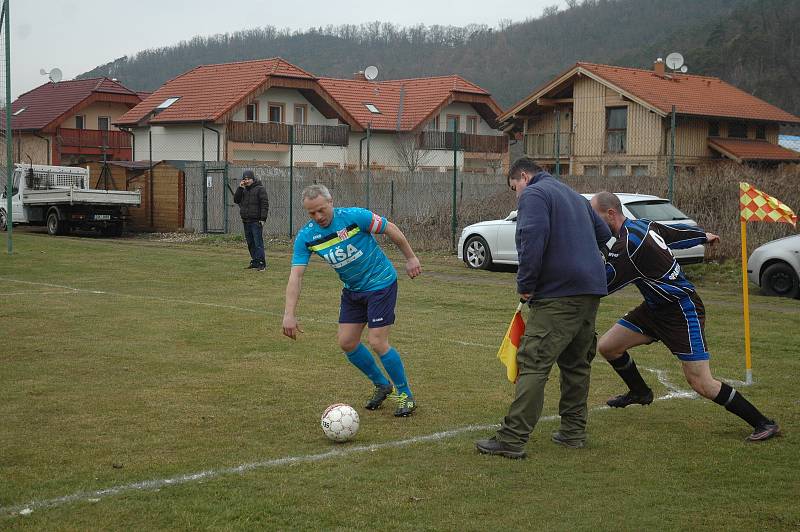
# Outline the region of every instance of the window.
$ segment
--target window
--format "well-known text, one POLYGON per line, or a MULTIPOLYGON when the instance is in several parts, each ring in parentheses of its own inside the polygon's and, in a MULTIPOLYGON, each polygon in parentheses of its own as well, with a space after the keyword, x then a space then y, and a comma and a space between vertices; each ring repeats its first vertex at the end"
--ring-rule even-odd
POLYGON ((626 170, 625 166, 619 165, 611 165, 606 167, 606 175, 610 177, 617 177, 626 175, 626 170))
POLYGON ((439 116, 437 115, 427 124, 426 129, 430 130, 431 131, 438 131, 440 123, 439 116))
POLYGON ((689 217, 679 210, 667 200, 662 200, 649 200, 626 203, 625 205, 636 218, 645 218, 649 220, 660 220, 664 221, 679 220, 683 220, 689 217))
POLYGON ((595 165, 584 165, 583 170, 583 175, 588 176, 599 176, 599 166, 595 165))
POLYGON ((364 104, 369 111, 374 114, 380 114, 379 110, 376 106, 371 103, 364 103, 364 104))
POLYGON ((269 106, 268 121, 275 123, 283 123, 284 105, 276 103, 270 103, 269 106))
POLYGON ((647 176, 649 173, 649 167, 646 165, 632 165, 631 168, 631 174, 634 176, 647 176))
POLYGON ((245 121, 250 122, 258 122, 258 106, 257 102, 252 104, 245 105, 245 121))
POLYGON ((766 127, 763 125, 758 125, 757 127, 756 125, 755 137, 756 139, 765 140, 766 140, 766 127))
POLYGON ((98 130, 102 130, 107 131, 109 130, 110 118, 108 117, 104 117, 100 116, 102 117, 98 117, 98 130))
POLYGON ((446 132, 460 131, 460 117, 457 115, 447 115, 446 120, 447 118, 447 125, 446 132))
POLYGON ((728 138, 747 138, 747 124, 742 122, 731 122, 728 126, 728 138))
POLYGON ((181 98, 177 97, 171 97, 166 99, 160 104, 156 107, 157 112, 158 111, 163 110, 169 107, 179 100, 181 98))
POLYGON ((85 129, 85 115, 76 115, 75 120, 75 128, 78 129, 85 129))
POLYGON ((606 114, 607 119, 606 132, 606 153, 626 153, 627 115, 627 107, 620 107, 618 108, 608 108, 606 114))
POLYGON ((478 116, 468 116, 466 124, 466 132, 470 134, 478 134, 478 116))
POLYGON ((709 131, 708 135, 711 137, 718 137, 720 136, 719 125, 720 125, 718 121, 713 121, 709 122, 709 131))
POLYGON ((294 104, 294 124, 305 124, 307 121, 307 106, 304 104, 294 104))

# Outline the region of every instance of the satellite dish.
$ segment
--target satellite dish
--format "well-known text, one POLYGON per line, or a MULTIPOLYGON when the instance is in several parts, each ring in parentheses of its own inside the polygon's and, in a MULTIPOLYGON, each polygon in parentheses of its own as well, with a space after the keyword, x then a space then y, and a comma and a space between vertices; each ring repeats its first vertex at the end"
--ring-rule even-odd
POLYGON ((49 78, 51 82, 56 83, 60 82, 63 78, 63 74, 61 70, 58 68, 53 68, 49 73, 49 78))
POLYGON ((688 72, 688 67, 685 65, 684 65, 680 67, 680 71, 681 73, 685 73, 688 72))
POLYGON ((665 62, 667 67, 668 67, 674 71, 679 69, 683 66, 684 62, 683 56, 679 53, 675 52, 668 55, 665 62))
POLYGON ((45 75, 49 73, 45 70, 46 69, 41 68, 40 69, 40 75, 45 75))
POLYGON ((378 75, 378 71, 377 67, 373 66, 368 66, 364 71, 364 75, 367 80, 372 80, 376 79, 378 75))

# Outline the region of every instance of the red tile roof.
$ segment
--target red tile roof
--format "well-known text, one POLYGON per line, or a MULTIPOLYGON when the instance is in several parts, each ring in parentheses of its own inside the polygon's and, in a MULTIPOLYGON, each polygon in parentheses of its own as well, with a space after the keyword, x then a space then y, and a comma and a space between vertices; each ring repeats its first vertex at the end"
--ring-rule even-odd
POLYGON ((312 75, 280 58, 257 60, 199 66, 167 82, 149 96, 139 105, 118 119, 115 123, 122 125, 133 125, 145 118, 159 105, 169 98, 178 97, 176 102, 149 120, 152 123, 215 121, 225 114, 273 78, 289 78, 315 80, 312 75))
POLYGON ((500 110, 484 89, 456 75, 436 77, 417 78, 383 81, 373 81, 327 78, 320 78, 318 83, 357 120, 363 129, 370 123, 373 130, 387 130, 396 131, 398 127, 398 114, 400 114, 399 131, 410 131, 415 129, 428 119, 436 110, 452 101, 459 101, 459 95, 471 95, 461 101, 476 100, 493 108, 493 119, 499 114, 500 110), (374 105, 381 113, 372 113, 366 106, 367 102, 374 105), (401 109, 401 90, 403 95, 401 109))
POLYGON ((669 73, 664 77, 657 75, 655 71, 590 63, 578 62, 577 66, 607 81, 616 87, 638 98, 665 113, 670 113, 674 104, 678 114, 784 122, 800 123, 800 118, 739 89, 732 85, 714 77, 669 73))
MULTIPOLYGON (((134 92, 128 89, 118 82, 107 78, 91 78, 86 79, 62 81, 57 83, 46 83, 19 96, 12 104, 12 114, 24 109, 20 114, 12 117, 12 130, 41 130, 66 113, 94 95, 106 101, 115 101, 115 95, 120 95, 119 100, 129 103, 137 103, 139 99, 134 92), (132 95, 136 100, 131 100, 132 95)), ((5 130, 5 115, 0 118, 0 127, 5 130)))
POLYGON ((794 151, 775 144, 772 144, 764 140, 741 139, 729 138, 719 138, 713 137, 708 140, 709 147, 722 154, 738 162, 747 161, 800 161, 800 153, 794 151))

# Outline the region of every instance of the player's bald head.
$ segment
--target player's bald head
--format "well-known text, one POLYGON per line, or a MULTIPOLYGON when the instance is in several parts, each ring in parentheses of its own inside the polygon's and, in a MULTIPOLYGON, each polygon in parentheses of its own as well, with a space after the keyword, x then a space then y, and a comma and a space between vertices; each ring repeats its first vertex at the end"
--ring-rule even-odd
POLYGON ((591 202, 596 211, 605 212, 610 209, 614 209, 618 213, 622 213, 622 207, 619 198, 613 193, 606 191, 601 191, 593 196, 591 202))

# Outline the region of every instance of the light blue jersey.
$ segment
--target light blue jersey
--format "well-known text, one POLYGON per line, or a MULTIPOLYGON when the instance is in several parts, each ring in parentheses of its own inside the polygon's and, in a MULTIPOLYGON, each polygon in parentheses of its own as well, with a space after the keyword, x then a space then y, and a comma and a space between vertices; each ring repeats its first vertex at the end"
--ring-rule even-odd
POLYGON ((379 290, 385 288, 397 280, 397 274, 392 264, 383 252, 372 234, 383 234, 388 224, 386 219, 363 208, 335 208, 331 224, 324 228, 311 219, 298 233, 295 239, 292 266, 306 266, 309 262, 312 252, 318 255, 335 269, 347 289, 358 292, 379 290))

